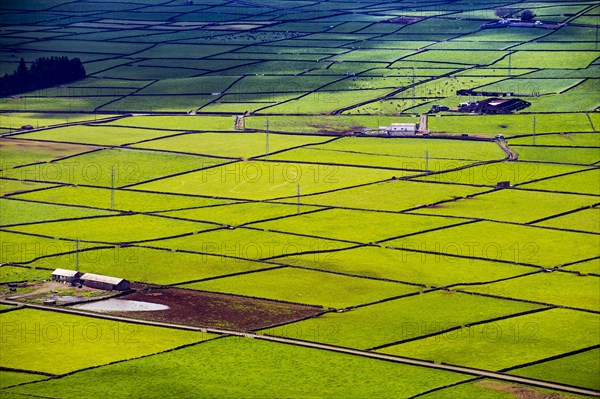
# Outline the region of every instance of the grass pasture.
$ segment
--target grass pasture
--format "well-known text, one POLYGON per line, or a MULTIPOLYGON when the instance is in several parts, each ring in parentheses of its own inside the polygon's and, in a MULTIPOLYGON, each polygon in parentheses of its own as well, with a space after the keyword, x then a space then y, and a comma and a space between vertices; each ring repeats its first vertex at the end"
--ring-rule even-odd
POLYGON ((263 331, 270 334, 310 340, 361 349, 366 349, 401 341, 414 339, 419 337, 474 322, 531 310, 539 308, 538 306, 455 293, 433 292, 393 300, 358 308, 345 313, 328 313, 320 317, 263 331))
POLYGON ((463 375, 411 366, 400 365, 341 354, 286 345, 274 344, 257 340, 240 340, 233 337, 213 341, 176 351, 92 370, 33 386, 14 388, 10 392, 40 392, 69 398, 79 394, 76 387, 91 379, 95 384, 87 384, 85 399, 95 397, 106 389, 105 381, 110 376, 119 375, 123 377, 112 381, 111 385, 120 391, 133 395, 141 395, 153 397, 166 395, 185 396, 190 389, 196 392, 209 392, 216 397, 222 398, 241 395, 252 398, 282 394, 289 397, 296 397, 308 394, 336 397, 351 395, 361 396, 373 394, 382 397, 406 397, 419 392, 466 379, 463 375), (134 388, 128 381, 136 375, 146 375, 150 384, 134 388), (306 372, 305 368, 316 362, 324 369, 320 372, 306 372), (222 369, 229 369, 224 386, 222 369), (244 386, 238 385, 238 381, 245 381, 244 386), (195 378, 199 375, 204 375, 201 379, 195 378), (183 385, 180 381, 189 381, 183 385))
POLYGON ((242 161, 214 168, 199 171, 138 185, 137 189, 184 194, 192 194, 256 200, 262 200, 283 197, 297 197, 299 186, 302 195, 332 190, 355 185, 385 180, 395 176, 393 171, 370 169, 332 165, 255 161, 242 161))
POLYGON ((600 282, 596 276, 579 276, 575 274, 555 272, 556 273, 538 273, 500 282, 478 286, 461 287, 464 291, 499 296, 509 298, 515 298, 551 304, 595 311, 599 310, 600 306, 597 301, 597 289, 600 282))
POLYGON ((514 263, 522 263, 546 267, 551 267, 588 258, 597 254, 597 237, 593 235, 525 226, 481 221, 444 230, 422 234, 389 242, 388 245, 400 248, 412 248, 416 247, 431 251, 440 252, 450 255, 466 255, 514 263), (485 236, 480 239, 476 238, 481 231, 486 231, 485 236), (562 242, 562 246, 556 246, 554 242, 562 242))
POLYGON ((599 391, 600 215, 600 54, 597 36, 598 5, 592 0, 539 2, 427 1, 358 2, 286 0, 248 1, 202 0, 170 2, 127 0, 122 2, 3 0, 0 5, 0 75, 0 178, 0 398, 194 397, 228 398, 575 399, 576 388, 599 391), (49 282, 56 267, 122 278, 133 284, 117 298, 168 305, 168 310, 97 313, 46 303, 37 309, 14 305, 35 288, 28 281, 69 296, 72 290, 49 282), (38 57, 79 57, 86 69, 85 78, 48 87, 19 63, 33 68, 38 57), (458 111, 459 103, 503 96, 507 92, 531 105, 508 113, 485 108, 483 115, 458 111), (543 24, 488 28, 505 7, 515 19, 530 9, 543 24), (380 128, 396 123, 419 123, 416 136, 387 137, 380 128), (447 364, 524 377, 520 384, 501 376, 477 379, 476 372, 454 373, 447 364), (430 361, 423 367, 376 357, 383 355, 430 361), (205 328, 229 329, 221 336, 204 333, 205 328), (541 382, 553 383, 554 390, 539 388, 541 382), (446 111, 431 112, 434 105, 449 107, 446 111))
POLYGON ((114 361, 137 357, 162 351, 182 345, 201 341, 212 338, 211 334, 175 330, 157 327, 137 325, 64 314, 26 309, 0 314, 3 323, 18 327, 7 334, 2 343, 3 356, 1 362, 3 367, 22 368, 30 370, 59 374, 87 367, 104 364, 114 361), (34 325, 43 323, 47 339, 41 340, 42 328, 40 327, 38 338, 33 334, 22 342, 19 323, 24 318, 34 325), (72 348, 86 351, 88 356, 76 357, 58 349, 68 342, 72 348), (72 339, 67 331, 69 325, 74 327, 72 339))
POLYGON ((594 315, 565 309, 553 309, 503 320, 469 328, 459 333, 451 332, 421 340, 405 343, 380 350, 385 353, 414 356, 421 358, 453 364, 459 363, 473 367, 495 370, 511 367, 590 346, 598 343, 598 325, 594 315), (570 326, 574 324, 578 325, 581 331, 576 340, 571 339, 568 333, 570 326), (489 356, 479 356, 484 352, 489 356))
MULTIPOLYGON (((451 256, 419 252, 405 251, 373 247, 364 247, 333 252, 313 253, 287 256, 277 260, 282 263, 336 272, 349 273, 354 275, 372 277, 408 282, 437 287, 461 283, 488 281, 519 275, 533 270, 530 268, 520 267, 474 259, 463 259, 451 256), (378 268, 372 268, 375 263, 378 268)), ((420 246, 414 245, 408 249, 419 250, 420 246)))
MULTIPOLYGON (((62 186, 54 188, 18 194, 16 198, 58 204, 85 206, 111 210, 111 197, 114 210, 131 212, 153 212, 175 210, 185 208, 197 208, 227 203, 227 201, 207 198, 182 196, 131 190, 115 190, 112 195, 110 188, 94 188, 78 186, 62 186)), ((3 180, 11 182, 11 180, 3 180)))
POLYGON ((325 308, 341 308, 376 301, 417 291, 418 287, 396 283, 351 277, 303 269, 283 268, 217 279, 185 285, 182 287, 211 291, 240 294, 250 296, 323 306, 325 308))

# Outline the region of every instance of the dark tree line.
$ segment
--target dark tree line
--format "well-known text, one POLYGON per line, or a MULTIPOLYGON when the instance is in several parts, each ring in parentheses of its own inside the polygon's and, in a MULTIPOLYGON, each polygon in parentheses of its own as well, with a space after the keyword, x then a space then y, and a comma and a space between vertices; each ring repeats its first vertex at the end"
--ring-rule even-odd
POLYGON ((22 57, 19 64, 15 71, 11 74, 5 74, 0 80, 0 96, 7 96, 50 87, 62 84, 80 79, 86 76, 85 68, 79 58, 70 59, 64 55, 63 57, 37 58, 32 64, 29 69, 22 57))

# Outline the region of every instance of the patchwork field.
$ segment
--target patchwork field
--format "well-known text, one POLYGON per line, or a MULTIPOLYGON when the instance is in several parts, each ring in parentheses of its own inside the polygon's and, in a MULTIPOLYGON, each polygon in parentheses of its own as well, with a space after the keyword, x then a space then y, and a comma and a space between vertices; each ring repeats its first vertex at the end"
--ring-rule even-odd
POLYGON ((2 398, 228 398, 565 399, 600 397, 600 60, 597 1, 392 1, 171 1, 5 0, 0 3, 0 392, 2 398), (113 298, 100 300, 88 277, 60 285, 58 268, 102 275, 102 296, 111 286, 113 298), (59 79, 66 70, 48 72, 54 57, 78 58, 86 71, 79 80, 59 79), (515 108, 491 98, 526 100, 515 108), (67 301, 89 301, 83 308, 67 301), (473 113, 458 109, 467 102, 473 113))

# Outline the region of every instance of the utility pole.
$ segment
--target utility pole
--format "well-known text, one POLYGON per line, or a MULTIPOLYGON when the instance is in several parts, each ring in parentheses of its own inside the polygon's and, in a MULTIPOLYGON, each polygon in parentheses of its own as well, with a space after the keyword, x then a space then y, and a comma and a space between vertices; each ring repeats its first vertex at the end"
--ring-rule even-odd
POLYGON ((112 166, 111 169, 111 189, 110 208, 112 210, 114 210, 114 189, 115 181, 114 166, 112 166))
POLYGON ((79 240, 77 237, 76 242, 76 249, 75 253, 76 259, 76 270, 78 273, 79 269, 79 240))
POLYGON ((416 106, 415 105, 415 68, 413 65, 412 70, 412 107, 416 106))
POLYGON ((536 117, 534 114, 533 121, 533 145, 536 145, 536 117))
POLYGON ((269 131, 267 131, 266 134, 266 154, 269 155, 269 131))
POLYGON ((300 212, 300 200, 301 190, 299 182, 297 185, 297 214, 301 213, 300 212))

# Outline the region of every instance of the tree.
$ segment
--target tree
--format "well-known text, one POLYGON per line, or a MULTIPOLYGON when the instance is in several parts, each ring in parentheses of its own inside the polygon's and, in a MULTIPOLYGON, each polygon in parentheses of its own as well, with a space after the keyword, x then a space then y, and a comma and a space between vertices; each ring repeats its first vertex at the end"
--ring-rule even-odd
POLYGON ((5 74, 0 80, 0 96, 7 96, 29 91, 50 87, 84 78, 86 74, 83 64, 79 58, 70 59, 67 57, 41 57, 32 62, 30 69, 22 58, 16 70, 11 74, 5 74))
POLYGON ((526 21, 532 21, 535 16, 535 14, 530 10, 526 10, 521 13, 521 20, 526 21))
POLYGON ((499 8, 495 10, 495 15, 500 18, 505 18, 513 14, 514 10, 509 8, 499 8))

